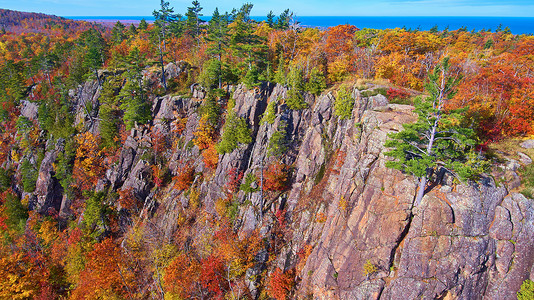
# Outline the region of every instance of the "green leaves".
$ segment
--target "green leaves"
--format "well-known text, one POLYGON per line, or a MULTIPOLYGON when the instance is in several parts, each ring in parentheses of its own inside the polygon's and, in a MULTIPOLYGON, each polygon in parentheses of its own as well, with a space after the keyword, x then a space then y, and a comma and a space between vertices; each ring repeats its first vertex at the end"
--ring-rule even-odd
POLYGON ((354 107, 355 100, 351 95, 346 86, 342 85, 337 92, 337 96, 334 103, 334 114, 338 116, 341 119, 349 119, 352 115, 352 111, 354 107))
POLYGON ((245 144, 252 142, 251 133, 250 129, 249 129, 245 120, 237 116, 235 112, 231 111, 228 114, 223 130, 221 140, 217 146, 217 150, 220 154, 229 153, 238 147, 238 143, 245 144))
POLYGON ((453 96, 455 87, 459 79, 448 76, 448 59, 444 59, 441 65, 437 66, 430 76, 426 87, 430 96, 424 97, 418 97, 415 101, 415 112, 418 116, 416 123, 403 124, 403 130, 389 135, 390 139, 384 145, 393 149, 384 154, 395 159, 386 163, 387 167, 394 168, 414 175, 423 178, 440 168, 444 168, 462 180, 473 179, 486 170, 489 164, 474 152, 477 140, 473 128, 464 127, 464 117, 465 109, 445 112, 443 108, 446 101, 453 96))

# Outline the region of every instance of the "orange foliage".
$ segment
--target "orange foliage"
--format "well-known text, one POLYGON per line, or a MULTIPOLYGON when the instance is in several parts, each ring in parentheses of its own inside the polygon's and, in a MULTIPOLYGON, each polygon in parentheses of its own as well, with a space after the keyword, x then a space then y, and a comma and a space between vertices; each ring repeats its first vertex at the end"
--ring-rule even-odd
POLYGON ((212 145, 209 145, 207 149, 206 149, 202 152, 203 160, 203 161, 207 168, 214 170, 217 167, 218 161, 219 156, 214 144, 210 144, 212 145))
POLYGON ((182 298, 187 298, 192 295, 193 291, 197 289, 196 284, 199 280, 201 266, 196 260, 191 258, 191 256, 184 254, 178 254, 165 270, 165 275, 163 279, 166 291, 170 292, 182 298))
POLYGON ((351 53, 353 49, 353 41, 354 33, 359 30, 356 26, 350 25, 337 25, 339 26, 329 27, 326 33, 327 37, 326 39, 325 52, 327 53, 329 61, 332 61, 334 58, 343 54, 351 53))
POLYGON ((207 117, 204 116, 200 119, 198 128, 194 133, 195 138, 193 141, 196 146, 201 150, 207 149, 212 145, 214 144, 215 129, 210 123, 207 117))
POLYGON ((294 271, 292 270, 285 272, 283 272, 280 268, 276 268, 274 272, 269 276, 267 291, 268 295, 273 298, 277 300, 286 300, 289 296, 292 289, 295 283, 294 280, 294 271))
POLYGON ((449 108, 469 107, 469 112, 472 118, 478 122, 480 134, 490 139, 497 139, 503 136, 521 135, 534 133, 534 80, 526 76, 522 77, 512 66, 509 61, 496 59, 468 78, 459 86, 457 95, 449 104, 449 108))
POLYGON ((119 189, 118 191, 119 197, 118 201, 120 206, 125 209, 134 209, 139 210, 138 201, 133 192, 133 188, 129 187, 131 188, 119 189))
POLYGON ((180 190, 185 190, 189 188, 193 182, 194 178, 194 168, 190 166, 186 166, 179 168, 177 171, 177 175, 173 177, 173 181, 175 181, 174 188, 180 190))
POLYGON ((73 170, 73 176, 77 183, 77 187, 81 190, 87 190, 96 184, 97 180, 102 177, 105 167, 103 160, 103 152, 99 148, 99 144, 100 140, 98 136, 96 136, 89 132, 86 132, 79 135, 77 139, 78 146, 76 150, 76 155, 73 170))
POLYGON ((115 244, 111 238, 107 238, 100 243, 96 244, 93 250, 87 254, 87 262, 84 270, 80 274, 80 278, 78 284, 72 294, 72 299, 97 299, 103 297, 111 297, 126 298, 131 297, 128 284, 133 280, 133 274, 129 272, 119 247, 115 244))
POLYGON ((284 164, 279 162, 275 162, 268 166, 268 167, 264 174, 264 190, 271 191, 283 191, 287 188, 288 184, 288 167, 284 164))

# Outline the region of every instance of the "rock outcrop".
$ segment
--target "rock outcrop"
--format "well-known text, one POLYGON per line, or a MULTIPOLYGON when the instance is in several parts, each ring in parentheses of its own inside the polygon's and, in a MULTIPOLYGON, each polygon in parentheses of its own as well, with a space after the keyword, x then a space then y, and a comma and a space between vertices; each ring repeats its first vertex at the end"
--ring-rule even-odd
MULTIPOLYGON (((179 140, 162 152, 172 173, 183 166, 193 166, 195 173, 193 186, 205 212, 216 216, 215 202, 227 195, 230 170, 261 175, 264 167, 275 161, 281 161, 292 169, 289 190, 273 196, 260 191, 238 192, 235 198, 240 205, 235 227, 242 236, 259 228, 262 236, 269 237, 275 221, 275 212, 284 211, 287 223, 284 233, 285 246, 280 249, 275 261, 268 265, 266 260, 248 273, 260 274, 263 269, 295 269, 299 279, 294 296, 302 298, 311 295, 317 299, 513 299, 523 280, 533 276, 534 254, 534 202, 520 194, 508 193, 507 187, 497 185, 491 177, 485 177, 478 182, 458 183, 446 176, 431 187, 419 207, 412 207, 417 185, 414 178, 399 171, 387 168, 384 143, 389 133, 401 130, 402 124, 416 119, 411 106, 390 104, 384 96, 363 97, 356 88, 353 93, 356 102, 350 119, 341 120, 333 112, 335 98, 332 92, 316 97, 306 94, 304 98, 310 108, 298 111, 291 110, 282 102, 288 90, 281 85, 265 84, 251 91, 241 85, 234 88, 235 113, 247 121, 252 133, 252 143, 240 146, 232 152, 220 156, 216 170, 208 170, 204 164, 200 150, 192 143, 200 118, 198 110, 202 100, 169 95, 153 99, 153 124, 134 128, 122 147, 117 163, 108 170, 102 183, 114 190, 130 188, 151 212, 145 215, 170 239, 178 226, 178 217, 183 209, 191 205, 191 197, 169 186, 160 189, 152 183, 149 163, 143 155, 152 144, 152 133, 170 134, 172 122, 182 116, 185 121, 179 140), (284 142, 287 151, 276 157, 268 151, 271 137, 283 127, 285 131, 284 142), (275 120, 271 123, 260 121, 267 104, 277 100, 275 120), (309 249, 306 256, 301 255, 304 249, 309 249)), ((51 163, 55 160, 54 150, 46 153, 40 170, 36 193, 40 207, 61 207, 61 191, 52 179, 51 163)), ((88 103, 98 104, 99 88, 92 82, 81 87, 73 97, 79 102, 77 121, 90 120, 83 112, 88 103)), ((166 66, 167 77, 178 77, 188 66, 166 66)), ((28 117, 33 116, 33 107, 26 109, 28 117)), ((249 281, 250 289, 255 290, 254 283, 249 281)), ((199 225, 197 231, 206 230, 199 225)))

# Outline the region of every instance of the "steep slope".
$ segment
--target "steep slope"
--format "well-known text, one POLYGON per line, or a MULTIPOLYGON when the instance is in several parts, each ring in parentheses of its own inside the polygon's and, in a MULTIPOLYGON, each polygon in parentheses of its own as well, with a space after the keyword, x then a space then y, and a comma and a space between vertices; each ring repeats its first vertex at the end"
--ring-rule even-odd
MULTIPOLYGON (((520 194, 510 193, 488 176, 478 182, 458 183, 445 174, 439 174, 418 208, 412 207, 416 186, 415 178, 385 167, 384 144, 388 133, 400 130, 402 124, 415 119, 411 106, 390 104, 382 95, 363 97, 360 90, 354 89, 355 105, 350 119, 341 120, 333 112, 335 93, 329 91, 318 97, 305 94, 309 109, 291 110, 282 101, 288 92, 283 86, 266 83, 251 91, 241 85, 233 87, 234 113, 248 122, 252 135, 252 144, 242 145, 230 153, 219 155, 217 167, 212 171, 204 162, 201 151, 193 142, 201 118, 202 92, 195 89, 192 98, 167 95, 153 99, 152 125, 132 128, 115 163, 97 183, 97 190, 131 190, 143 205, 138 217, 149 221, 164 240, 172 240, 183 227, 182 217, 189 208, 201 207, 196 212, 219 218, 217 203, 231 194, 238 208, 233 225, 239 236, 258 234, 266 241, 264 248, 257 256, 257 264, 247 272, 248 285, 252 295, 258 298, 263 288, 260 278, 269 274, 276 268, 294 272, 297 283, 292 295, 296 298, 311 296, 316 299, 513 299, 523 280, 534 277, 534 203, 520 194), (181 191, 170 185, 160 187, 153 181, 150 157, 146 155, 155 143, 155 133, 165 136, 173 135, 173 123, 185 119, 183 130, 172 145, 161 150, 173 175, 184 168, 192 167, 195 175, 190 189, 181 191), (290 185, 282 192, 262 191, 264 169, 276 162, 290 166, 290 185), (242 185, 252 174, 257 178, 248 188, 229 192, 232 173, 243 173, 242 185), (272 153, 273 137, 282 132, 283 153, 272 153), (273 122, 261 121, 268 105, 277 102, 273 122)), ((53 208, 68 217, 70 203, 54 177, 51 166, 62 146, 59 142, 46 153, 40 168, 36 191, 32 194, 34 206, 43 212, 53 208)), ((98 132, 97 116, 88 116, 83 109, 89 100, 97 108, 100 88, 95 82, 90 82, 70 95, 77 104, 77 122, 91 132, 98 132)), ((211 230, 199 215, 191 218, 188 247, 200 247, 203 235, 211 230)), ((132 219, 132 213, 113 203, 121 212, 125 223, 132 219)), ((32 118, 29 107, 28 102, 23 110, 32 118)))

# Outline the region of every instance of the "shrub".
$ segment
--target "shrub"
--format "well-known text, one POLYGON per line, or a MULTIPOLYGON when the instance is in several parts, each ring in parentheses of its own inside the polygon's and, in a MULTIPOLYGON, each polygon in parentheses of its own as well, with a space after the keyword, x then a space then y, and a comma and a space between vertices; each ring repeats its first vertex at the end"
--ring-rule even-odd
POLYGON ((534 299, 534 282, 528 279, 522 283, 520 290, 517 294, 517 299, 520 300, 530 300, 534 299))
POLYGON ((521 168, 519 171, 521 176, 521 182, 523 186, 523 188, 521 192, 525 197, 533 199, 534 185, 534 164, 530 164, 521 168))
POLYGON ((173 177, 173 181, 175 181, 174 188, 182 191, 183 190, 187 190, 191 185, 194 179, 194 171, 193 167, 189 166, 185 166, 183 167, 178 169, 177 171, 177 175, 173 177))
POLYGON ((274 156, 278 156, 284 154, 287 150, 287 146, 286 135, 287 135, 285 127, 286 127, 285 123, 282 123, 278 131, 274 132, 269 141, 268 148, 268 154, 274 156))
POLYGON ((272 101, 270 102, 269 102, 265 111, 263 115, 260 123, 262 124, 266 122, 270 124, 273 124, 275 120, 276 116, 276 111, 277 101, 272 101))
POLYGON ((235 193, 239 188, 239 181, 240 183, 243 177, 243 173, 242 171, 238 172, 237 168, 234 167, 229 170, 227 174, 228 176, 227 188, 231 193, 235 193))
POLYGON ((269 191, 283 191, 287 188, 288 182, 288 169, 286 165, 279 162, 275 162, 268 167, 264 174, 264 184, 263 189, 269 191))
POLYGON ((387 96, 388 100, 392 103, 403 104, 411 104, 411 103, 410 99, 409 101, 410 95, 406 90, 402 89, 393 88, 389 88, 387 91, 387 96))
POLYGON ((228 114, 226 122, 224 126, 222 135, 221 140, 217 146, 217 151, 221 154, 229 153, 238 147, 238 143, 245 144, 252 143, 251 132, 247 125, 246 121, 242 118, 238 117, 235 112, 231 111, 228 114))
POLYGON ((284 272, 279 268, 276 268, 274 272, 270 275, 267 290, 267 294, 271 297, 277 300, 286 300, 288 297, 295 283, 293 273, 292 271, 284 272))
POLYGON ((334 113, 341 119, 347 119, 351 118, 354 105, 355 101, 351 95, 346 86, 341 86, 337 92, 337 96, 335 100, 334 107, 334 113))
POLYGON ((248 173, 245 178, 245 182, 244 183, 240 185, 240 189, 245 192, 248 193, 250 193, 258 191, 259 189, 257 186, 257 180, 256 176, 254 174, 250 173, 248 173), (256 185, 256 186, 254 189, 253 184, 256 185))
POLYGON ((202 152, 203 160, 204 163, 206 167, 213 170, 217 167, 218 161, 218 153, 213 144, 212 143, 209 147, 202 152))
POLYGON ((28 193, 32 193, 35 189, 36 187, 36 183, 38 175, 38 170, 34 168, 34 167, 26 158, 21 165, 21 171, 23 187, 24 191, 28 193))
POLYGON ((192 149, 193 144, 197 146, 200 150, 208 149, 214 142, 215 129, 210 123, 208 117, 202 117, 199 122, 199 125, 196 131, 193 133, 195 137, 192 142, 190 149, 189 144, 189 142, 186 148, 189 148, 188 150, 192 149))
POLYGON ((367 260, 364 266, 364 275, 370 275, 378 271, 378 270, 377 266, 370 262, 372 261, 368 260, 367 260))

